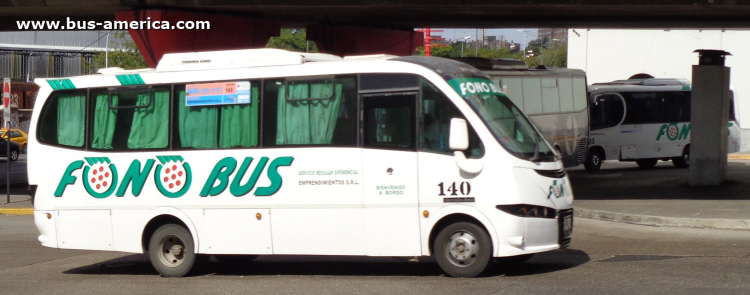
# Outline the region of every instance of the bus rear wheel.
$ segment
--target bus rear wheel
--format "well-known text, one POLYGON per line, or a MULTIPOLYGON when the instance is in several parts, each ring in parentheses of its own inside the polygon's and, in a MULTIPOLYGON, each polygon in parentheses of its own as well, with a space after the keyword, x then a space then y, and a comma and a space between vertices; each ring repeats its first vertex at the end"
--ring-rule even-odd
POLYGON ((449 225, 442 229, 433 242, 434 256, 441 269, 447 274, 454 277, 474 277, 484 272, 487 268, 492 258, 492 247, 489 235, 484 229, 474 223, 464 222, 458 222, 449 225))
POLYGON ((635 161, 638 166, 642 168, 651 168, 655 166, 657 164, 658 160, 659 159, 641 159, 635 161))
POLYGON ((689 145, 684 148, 682 156, 677 158, 673 158, 672 161, 673 165, 680 168, 688 168, 689 166, 689 150, 690 146, 689 145))
POLYGON ((192 236, 188 230, 182 226, 174 224, 165 224, 158 228, 153 234, 149 242, 149 258, 154 268, 164 277, 181 277, 187 274, 200 259, 197 255, 192 236))

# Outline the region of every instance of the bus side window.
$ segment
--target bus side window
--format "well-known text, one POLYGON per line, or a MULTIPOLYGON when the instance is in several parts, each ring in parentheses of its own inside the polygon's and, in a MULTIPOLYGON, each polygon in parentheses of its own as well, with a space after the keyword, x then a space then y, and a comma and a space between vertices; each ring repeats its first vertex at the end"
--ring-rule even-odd
POLYGON ((594 97, 594 102, 590 107, 590 119, 591 129, 595 130, 613 127, 619 124, 622 120, 624 113, 624 109, 621 98, 617 95, 611 94, 605 94, 594 97))
MULTIPOLYGON (((445 95, 434 87, 431 83, 424 81, 420 84, 422 93, 420 101, 420 122, 419 126, 420 130, 419 151, 433 152, 448 155, 453 155, 453 151, 449 148, 449 138, 450 122, 452 118, 457 118, 466 119, 463 115, 445 95)), ((481 158, 484 154, 484 146, 473 128, 469 125, 469 147, 465 152, 466 156, 470 158, 481 158)))
POLYGON ((169 142, 170 92, 168 87, 149 87, 127 88, 122 87, 111 90, 105 89, 92 91, 91 111, 92 123, 90 143, 92 149, 113 150, 158 149, 167 148, 169 142))
POLYGON ((662 112, 664 117, 663 122, 689 122, 691 117, 691 96, 689 91, 677 91, 673 92, 662 92, 663 110, 662 112))
POLYGON ((280 80, 266 80, 263 98, 264 109, 263 132, 264 137, 263 146, 285 146, 302 145, 357 146, 357 121, 356 110, 357 98, 356 81, 354 77, 336 77, 332 79, 280 80))
POLYGON ((364 147, 413 151, 416 150, 415 145, 415 119, 416 115, 415 108, 416 93, 414 94, 390 95, 375 94, 363 96, 363 111, 364 147))
POLYGON ((250 103, 223 105, 186 106, 186 85, 175 85, 175 93, 174 144, 175 148, 199 149, 232 148, 246 148, 257 147, 259 142, 259 102, 260 86, 259 81, 236 81, 240 85, 249 83, 250 91, 250 103))
POLYGON ((661 96, 654 92, 625 92, 621 94, 624 98, 627 106, 626 116, 622 124, 639 124, 658 123, 664 121, 663 114, 661 96))
POLYGON ((48 98, 40 115, 38 125, 38 139, 43 143, 74 147, 83 147, 84 143, 85 129, 86 91, 65 91, 63 92, 55 92, 48 98))

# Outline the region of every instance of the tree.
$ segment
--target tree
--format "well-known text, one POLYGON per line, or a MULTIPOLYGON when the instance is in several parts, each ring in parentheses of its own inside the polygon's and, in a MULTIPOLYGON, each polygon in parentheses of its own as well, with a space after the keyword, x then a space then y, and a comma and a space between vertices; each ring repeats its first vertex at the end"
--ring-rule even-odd
POLYGON ((306 29, 282 29, 279 37, 272 37, 267 44, 265 48, 275 48, 299 52, 310 52, 315 53, 319 52, 314 41, 307 41, 306 36, 306 29))
POLYGON ((114 31, 110 33, 109 40, 110 45, 108 55, 103 52, 98 52, 93 56, 94 66, 97 69, 108 67, 119 67, 125 69, 133 69, 146 68, 147 65, 137 46, 127 31, 114 31))
MULTIPOLYGON (((510 48, 491 48, 488 46, 482 46, 477 50, 473 42, 468 42, 458 41, 445 45, 447 46, 436 46, 431 48, 431 52, 432 56, 435 56, 449 58, 456 58, 462 56, 462 50, 464 57, 472 57, 476 56, 486 58, 508 58, 519 59, 523 57, 523 53, 511 50, 510 48)), ((420 46, 415 52, 415 55, 425 55, 424 46, 420 46)))

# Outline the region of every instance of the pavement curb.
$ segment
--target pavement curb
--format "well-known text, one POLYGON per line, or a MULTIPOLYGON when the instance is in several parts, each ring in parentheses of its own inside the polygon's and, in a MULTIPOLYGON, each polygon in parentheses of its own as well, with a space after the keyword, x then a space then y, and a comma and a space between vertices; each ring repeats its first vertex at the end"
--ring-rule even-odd
POLYGON ((750 160, 750 155, 746 154, 729 154, 728 157, 728 159, 743 160, 750 160))
POLYGON ((31 208, 0 208, 0 215, 33 215, 35 209, 31 208))
POLYGON ((665 217, 613 212, 604 211, 581 208, 574 208, 574 213, 576 217, 599 220, 619 222, 652 226, 685 227, 692 228, 718 229, 739 230, 750 231, 750 220, 736 219, 709 219, 691 218, 665 217))

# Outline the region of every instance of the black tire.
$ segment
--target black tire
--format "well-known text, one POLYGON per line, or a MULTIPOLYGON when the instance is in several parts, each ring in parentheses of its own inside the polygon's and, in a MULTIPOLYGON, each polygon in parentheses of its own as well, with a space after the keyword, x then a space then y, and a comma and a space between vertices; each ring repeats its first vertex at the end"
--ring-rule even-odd
POLYGON ((259 255, 213 255, 220 263, 235 266, 242 266, 251 262, 256 259, 259 255))
POLYGON ((642 168, 651 168, 655 166, 657 164, 658 160, 659 159, 641 159, 635 161, 638 166, 642 168))
POLYGON ((490 236, 483 228, 475 224, 467 222, 458 222, 449 225, 441 230, 433 242, 434 256, 438 264, 445 273, 454 277, 474 277, 484 272, 492 259, 493 250, 490 236))
POLYGON ((149 257, 152 264, 157 271, 164 277, 181 277, 189 273, 193 267, 207 260, 208 256, 202 255, 197 255, 192 236, 188 230, 182 226, 174 224, 166 224, 158 228, 153 234, 149 243, 149 257))
POLYGON ((590 172, 595 172, 600 170, 603 159, 600 151, 596 149, 592 149, 587 153, 586 160, 584 164, 585 169, 590 172))
POLYGON ((674 166, 681 168, 687 168, 689 167, 690 149, 689 145, 684 148, 684 149, 681 157, 671 159, 674 166))
POLYGON ((17 161, 19 157, 20 151, 17 149, 11 149, 10 154, 10 155, 9 159, 12 161, 17 161))

